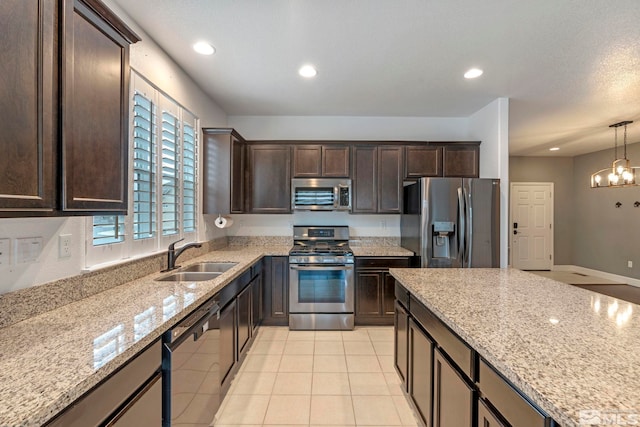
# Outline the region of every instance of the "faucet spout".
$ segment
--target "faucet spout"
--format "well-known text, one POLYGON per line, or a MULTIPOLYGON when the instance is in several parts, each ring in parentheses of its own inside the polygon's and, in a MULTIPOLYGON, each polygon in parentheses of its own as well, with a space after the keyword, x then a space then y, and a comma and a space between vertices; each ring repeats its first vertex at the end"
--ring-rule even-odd
POLYGON ((199 243, 190 243, 183 246, 181 248, 175 249, 175 244, 185 239, 181 239, 171 243, 168 248, 167 257, 167 268, 161 271, 165 272, 170 271, 180 267, 175 265, 177 258, 186 250, 190 248, 199 248, 203 245, 199 243))

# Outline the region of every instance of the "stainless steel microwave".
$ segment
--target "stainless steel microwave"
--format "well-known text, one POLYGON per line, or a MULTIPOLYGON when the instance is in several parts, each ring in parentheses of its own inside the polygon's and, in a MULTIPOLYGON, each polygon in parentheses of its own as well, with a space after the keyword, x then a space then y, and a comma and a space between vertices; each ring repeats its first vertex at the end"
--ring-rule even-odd
POLYGON ((292 210, 330 211, 334 210, 347 211, 351 211, 351 179, 322 178, 297 178, 292 180, 292 210))

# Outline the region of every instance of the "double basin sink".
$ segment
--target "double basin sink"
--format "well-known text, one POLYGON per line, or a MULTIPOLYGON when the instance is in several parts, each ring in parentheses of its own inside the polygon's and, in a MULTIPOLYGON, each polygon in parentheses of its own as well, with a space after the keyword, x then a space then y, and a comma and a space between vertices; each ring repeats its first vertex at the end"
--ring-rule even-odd
POLYGON ((201 262, 187 267, 182 268, 175 272, 157 278, 156 281, 169 281, 173 282, 184 281, 201 281, 212 280, 238 264, 235 262, 201 262))

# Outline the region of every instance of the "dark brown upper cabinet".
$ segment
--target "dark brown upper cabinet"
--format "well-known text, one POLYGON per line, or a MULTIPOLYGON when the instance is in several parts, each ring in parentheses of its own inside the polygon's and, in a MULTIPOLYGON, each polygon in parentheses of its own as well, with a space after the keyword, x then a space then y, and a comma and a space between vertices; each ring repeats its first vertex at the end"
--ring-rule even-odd
POLYGON ((291 213, 291 176, 290 172, 291 158, 291 147, 287 144, 248 144, 249 176, 249 212, 254 213, 291 213))
POLYGON ((479 177, 479 143, 473 144, 452 144, 443 146, 443 177, 479 177))
POLYGON ((7 0, 0 5, 0 23, 3 29, 2 48, 4 60, 0 66, 0 90, 7 95, 0 100, 1 122, 3 129, 0 145, 5 154, 0 161, 0 216, 97 214, 104 213, 127 213, 128 179, 127 167, 128 151, 129 44, 140 39, 98 0, 7 0))
POLYGON ((63 10, 62 57, 60 114, 62 122, 61 142, 62 170, 62 210, 80 212, 111 212, 126 213, 128 196, 128 151, 129 45, 132 39, 109 22, 114 16, 97 1, 65 0, 63 10))
POLYGON ((405 146, 405 179, 416 179, 422 177, 435 177, 442 176, 442 146, 437 146, 428 145, 424 146, 405 146))
POLYGON ((377 213, 401 213, 402 208, 403 182, 403 148, 398 146, 377 146, 378 154, 378 169, 377 178, 378 182, 377 199, 377 213))
POLYGON ((0 40, 0 49, 2 56, 0 63, 0 121, 2 128, 0 135, 0 148, 3 153, 0 157, 0 216, 18 216, 20 211, 44 215, 54 212, 56 202, 55 195, 55 154, 57 110, 57 48, 56 44, 57 20, 57 3, 53 0, 3 0, 0 4, 0 26, 2 33, 0 40))
POLYGON ((377 157, 377 147, 373 146, 355 146, 353 150, 352 201, 352 213, 376 213, 377 209, 377 170, 378 166, 377 157))
POLYGON ((368 145, 364 146, 355 145, 353 149, 352 202, 352 213, 400 213, 402 204, 403 158, 403 146, 368 145))
POLYGON ((349 160, 350 147, 346 145, 293 145, 293 175, 295 178, 316 177, 343 177, 347 178, 350 176, 349 172, 350 158, 349 160))
POLYGON ((246 157, 246 142, 239 133, 229 128, 203 128, 203 135, 203 210, 205 214, 245 213, 245 183, 246 157))

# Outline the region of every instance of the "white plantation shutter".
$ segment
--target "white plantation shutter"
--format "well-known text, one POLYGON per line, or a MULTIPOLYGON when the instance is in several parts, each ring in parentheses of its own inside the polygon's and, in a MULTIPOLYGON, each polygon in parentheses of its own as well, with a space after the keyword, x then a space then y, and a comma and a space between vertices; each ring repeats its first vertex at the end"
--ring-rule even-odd
POLYGON ((162 162, 161 166, 162 174, 162 232, 163 236, 179 234, 179 208, 180 197, 179 176, 180 158, 179 154, 180 144, 180 124, 177 117, 166 111, 162 111, 162 162))
POLYGON ((133 239, 153 238, 156 234, 156 143, 155 104, 136 90, 133 100, 134 104, 133 109, 133 239))
POLYGON ((197 171, 197 135, 195 129, 195 118, 187 113, 183 113, 183 151, 182 190, 182 207, 183 229, 185 233, 196 231, 197 193, 196 187, 197 171))

